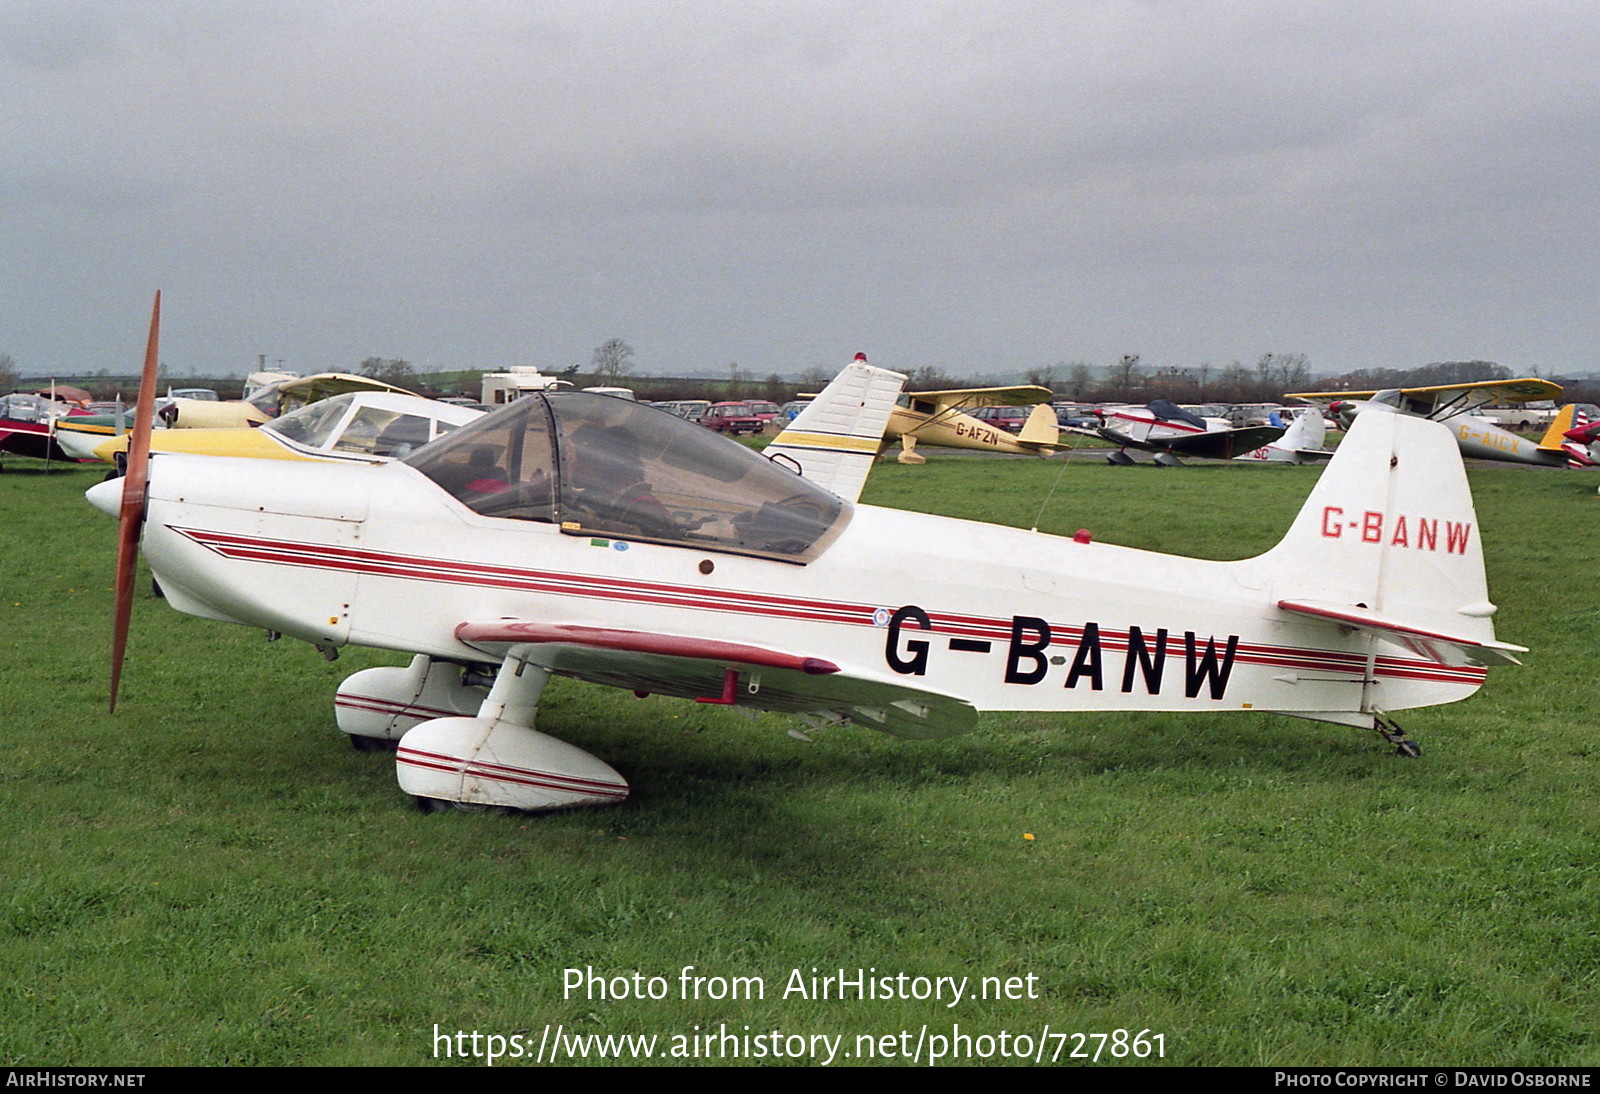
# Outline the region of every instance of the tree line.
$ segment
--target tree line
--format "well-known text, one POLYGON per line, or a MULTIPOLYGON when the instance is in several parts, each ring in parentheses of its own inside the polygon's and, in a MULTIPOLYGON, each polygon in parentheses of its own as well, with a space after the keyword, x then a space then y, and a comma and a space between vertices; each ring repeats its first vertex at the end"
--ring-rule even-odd
MULTIPOLYGON (((1083 361, 1022 369, 1003 378, 954 376, 935 366, 908 370, 907 390, 924 391, 1030 383, 1049 388, 1059 401, 1142 403, 1158 397, 1181 403, 1222 403, 1279 402, 1287 392, 1379 389, 1429 386, 1513 378, 1510 368, 1485 360, 1439 362, 1408 369, 1366 369, 1315 378, 1305 354, 1270 352, 1262 354, 1252 366, 1235 361, 1223 367, 1205 363, 1189 367, 1150 364, 1137 353, 1123 354, 1111 365, 1095 366, 1083 361)), ((659 377, 635 373, 637 353, 624 339, 610 338, 595 347, 587 369, 577 364, 545 372, 579 386, 627 386, 643 401, 765 399, 779 404, 820 390, 838 370, 814 365, 791 379, 772 371, 764 376, 736 362, 722 367, 723 376, 659 377)), ((362 360, 355 370, 362 375, 430 397, 456 395, 479 398, 483 370, 420 371, 404 358, 372 356, 362 360)), ((88 390, 96 399, 133 398, 136 376, 110 376, 103 368, 92 375, 57 378, 88 390)), ((163 369, 163 385, 211 387, 224 398, 239 398, 243 385, 239 379, 187 376, 177 383, 163 369)), ((1563 384, 1566 401, 1600 403, 1600 381, 1551 378, 1563 384)), ((0 352, 0 393, 26 386, 11 355, 0 352)))

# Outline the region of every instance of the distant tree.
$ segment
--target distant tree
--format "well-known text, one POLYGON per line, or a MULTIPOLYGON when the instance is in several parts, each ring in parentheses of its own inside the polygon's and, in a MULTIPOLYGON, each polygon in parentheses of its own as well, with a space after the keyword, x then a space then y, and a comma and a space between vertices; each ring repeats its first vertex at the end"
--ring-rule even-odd
POLYGON ((1170 401, 1181 402, 1191 402, 1198 399, 1198 387, 1191 372, 1176 366, 1166 366, 1157 369, 1148 379, 1148 385, 1153 392, 1170 401))
POLYGON ((1064 363, 1059 363, 1049 366, 1034 367, 1026 372, 1026 380, 1027 384, 1052 388, 1056 380, 1058 372, 1065 369, 1064 363))
POLYGON ((1303 354, 1276 354, 1268 352, 1262 355, 1257 364, 1257 378, 1261 388, 1260 396, 1264 398, 1280 395, 1285 391, 1302 388, 1309 377, 1309 359, 1303 354))
POLYGON ((1213 389, 1213 398, 1224 402, 1235 403, 1255 401, 1255 386, 1249 369, 1236 360, 1222 371, 1217 384, 1213 389))
POLYGON ((403 359, 388 359, 377 357, 370 357, 363 360, 359 369, 360 375, 396 386, 412 386, 414 373, 411 365, 403 359))
POLYGON ((1361 369, 1335 377, 1323 385, 1332 390, 1375 390, 1468 383, 1489 380, 1502 380, 1511 378, 1511 370, 1494 362, 1484 361, 1462 361, 1458 362, 1438 362, 1412 369, 1361 369))
POLYGON ((1437 362, 1409 371, 1404 386, 1427 386, 1469 383, 1490 380, 1503 380, 1512 378, 1510 369, 1490 361, 1474 360, 1469 361, 1437 362))
POLYGON ((1075 362, 1068 371, 1068 389, 1073 400, 1082 400, 1088 398, 1093 385, 1093 372, 1086 362, 1075 362))
POLYGON ((635 351, 627 342, 613 337, 595 348, 592 359, 594 372, 603 379, 613 382, 630 371, 635 351))
POLYGON ((20 379, 20 374, 11 355, 7 353, 0 353, 0 392, 10 392, 16 387, 20 379))
POLYGON ((813 366, 803 371, 800 377, 800 392, 814 394, 819 393, 831 380, 834 374, 824 367, 818 366, 813 366))
POLYGON ((1131 398, 1135 390, 1143 385, 1143 379, 1139 372, 1141 356, 1136 353, 1122 355, 1112 369, 1111 383, 1117 389, 1116 393, 1123 398, 1131 398))

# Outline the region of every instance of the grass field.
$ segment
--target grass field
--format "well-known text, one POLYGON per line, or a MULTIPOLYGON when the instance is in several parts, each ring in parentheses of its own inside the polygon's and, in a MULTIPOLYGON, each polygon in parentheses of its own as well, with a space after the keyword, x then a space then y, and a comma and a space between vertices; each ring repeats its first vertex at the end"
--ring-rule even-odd
MULTIPOLYGON (((358 649, 327 665, 308 646, 183 616, 141 595, 118 714, 104 714, 113 527, 80 498, 99 472, 52 471, 14 459, 0 476, 1 610, 0 1064, 419 1064, 434 1060, 434 1030, 540 1038, 551 1033, 657 1035, 658 1058, 697 1031, 837 1037, 856 1063, 865 1037, 968 1034, 975 1053, 1022 1033, 1049 1058, 1070 1032, 1160 1035, 1166 1064, 1597 1065, 1600 863, 1593 733, 1597 476, 1497 468, 1472 471, 1501 638, 1533 647, 1524 667, 1497 670, 1474 699, 1402 718, 1425 755, 1405 761, 1372 734, 1266 715, 987 716, 974 735, 908 743, 849 727, 801 744, 783 734, 791 723, 555 681, 545 696, 540 725, 613 763, 634 787, 623 807, 534 818, 414 812, 396 787, 389 758, 355 753, 332 727, 331 694, 347 672, 404 659, 358 649), (792 972, 972 978, 962 1002, 784 998, 792 972), (563 997, 567 969, 663 978, 661 1001, 563 997), (760 978, 764 999, 682 999, 682 967, 704 976, 760 978), (1032 977, 1038 998, 974 1000, 980 977, 1032 977)), ((1201 466, 1174 471, 934 456, 924 468, 879 465, 864 500, 1218 558, 1249 557, 1280 536, 1317 475, 1315 469, 1201 466)))

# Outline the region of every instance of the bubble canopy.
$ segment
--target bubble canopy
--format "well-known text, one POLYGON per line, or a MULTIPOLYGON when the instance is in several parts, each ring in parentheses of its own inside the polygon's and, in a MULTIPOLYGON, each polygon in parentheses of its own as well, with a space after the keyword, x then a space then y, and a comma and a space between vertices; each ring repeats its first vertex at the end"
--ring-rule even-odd
POLYGON ((496 518, 554 524, 563 532, 660 543, 803 563, 817 558, 850 520, 852 505, 742 445, 656 408, 608 396, 581 392, 531 393, 433 443, 405 461, 474 512, 496 518))

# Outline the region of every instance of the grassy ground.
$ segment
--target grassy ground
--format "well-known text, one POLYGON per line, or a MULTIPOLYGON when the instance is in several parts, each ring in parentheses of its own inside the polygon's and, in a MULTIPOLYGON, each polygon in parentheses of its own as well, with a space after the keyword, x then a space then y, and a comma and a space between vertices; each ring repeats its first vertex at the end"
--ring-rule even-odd
MULTIPOLYGON (((541 1039, 545 1030, 661 1036, 713 1031, 836 1036, 854 1054, 858 1035, 922 1034, 1031 1035, 1049 1059, 1060 1033, 1160 1033, 1166 1062, 1184 1064, 1597 1064, 1600 881, 1592 733, 1596 476, 1494 469, 1472 471, 1502 638, 1534 647, 1524 668, 1496 671, 1477 698, 1403 719, 1426 753, 1412 762, 1356 731, 1266 716, 995 716, 961 739, 908 744, 852 727, 801 745, 783 734, 790 723, 555 681, 541 712, 542 726, 614 763, 635 789, 621 808, 534 818, 412 812, 385 757, 355 754, 332 728, 331 693, 345 673, 399 658, 356 650, 329 666, 306 646, 184 616, 141 596, 118 715, 103 712, 113 527, 80 499, 97 472, 42 472, 17 459, 1 474, 0 777, 0 1064, 414 1064, 434 1059, 434 1028, 541 1039), (783 998, 792 970, 817 970, 980 978, 1036 976, 1037 997, 960 1002, 783 998), (563 997, 563 969, 663 977, 662 1001, 563 997), (680 968, 706 976, 761 978, 764 999, 682 999, 680 968)), ((877 467, 866 500, 1226 559, 1253 555, 1280 535, 1314 480, 1315 469, 1201 466, 1176 471, 935 457, 923 468, 877 467)))

